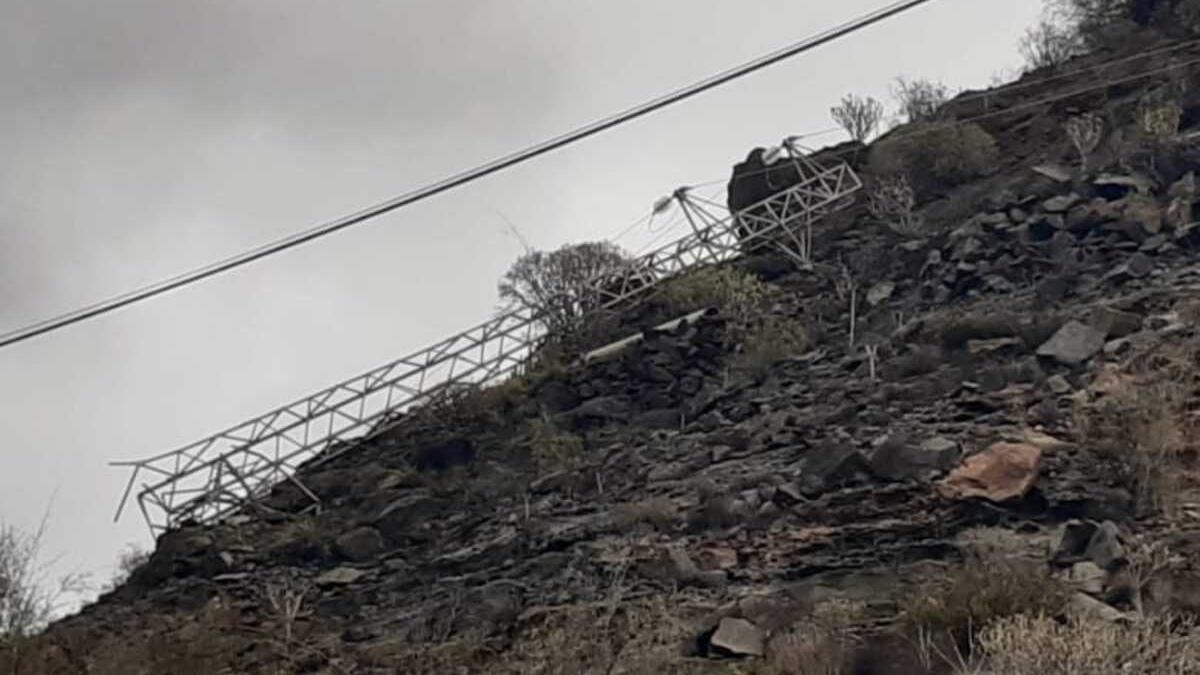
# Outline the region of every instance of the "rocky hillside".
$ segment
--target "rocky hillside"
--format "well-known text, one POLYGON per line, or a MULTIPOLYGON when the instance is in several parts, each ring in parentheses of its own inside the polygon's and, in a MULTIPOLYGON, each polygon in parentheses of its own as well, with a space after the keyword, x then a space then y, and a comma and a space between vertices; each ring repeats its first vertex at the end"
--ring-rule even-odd
MULTIPOLYGON (((663 330, 643 329, 697 309, 658 299, 611 320, 604 336, 642 338, 584 361, 543 364, 521 379, 481 392, 462 391, 390 423, 356 449, 301 474, 324 504, 318 513, 286 485, 229 522, 173 530, 123 586, 54 626, 22 653, 14 673, 944 673, 978 658, 995 665, 1051 653, 1082 631, 1127 656, 1170 644, 1176 661, 1135 672, 1199 673, 1189 620, 1200 608, 1200 494, 1194 481, 1200 354, 1200 227, 1195 223, 1200 150, 1188 134, 1200 115, 1195 68, 1131 80, 1130 76, 1197 57, 1195 47, 1069 77, 1032 73, 1020 89, 952 101, 943 114, 976 123, 995 143, 992 165, 970 177, 919 184, 920 231, 899 233, 861 204, 835 217, 817 233, 814 270, 798 270, 783 258, 758 251, 735 264, 736 273, 768 286, 768 331, 752 341, 732 339, 737 307, 719 306, 663 330), (1090 111, 1107 122, 1086 171, 1062 127, 1069 118, 1090 111), (1139 112, 1168 92, 1180 112, 1178 129, 1138 141, 1139 112)), ((918 142, 931 127, 906 126, 865 148, 841 149, 873 181, 889 144, 918 142)), ((1089 68, 1107 55, 1079 59, 1067 68, 1089 68)))

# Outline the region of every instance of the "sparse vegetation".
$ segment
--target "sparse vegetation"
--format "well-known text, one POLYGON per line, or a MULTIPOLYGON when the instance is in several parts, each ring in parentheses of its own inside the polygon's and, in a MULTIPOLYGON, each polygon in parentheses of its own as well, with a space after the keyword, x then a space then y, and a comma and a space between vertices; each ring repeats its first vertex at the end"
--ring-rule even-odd
POLYGON ((1080 157, 1081 170, 1086 173, 1090 156, 1097 146, 1102 136, 1104 128, 1104 119, 1092 112, 1068 118, 1064 128, 1067 135, 1080 157))
POLYGON ((674 315, 679 315, 702 308, 714 308, 728 318, 727 341, 730 345, 735 345, 745 339, 753 330, 756 322, 769 299, 770 287, 754 276, 730 266, 705 268, 693 273, 684 275, 665 284, 659 296, 667 311, 674 315))
POLYGON ((580 437, 560 429, 550 420, 538 418, 528 424, 528 430, 525 443, 535 471, 539 476, 558 471, 567 471, 579 468, 585 458, 583 441, 580 437))
POLYGON ((980 631, 993 622, 1008 617, 1023 615, 1055 615, 1064 607, 1069 595, 1067 588, 1051 575, 1045 564, 1006 556, 970 558, 965 564, 952 570, 939 580, 919 587, 901 601, 902 629, 915 644, 942 651, 946 655, 969 651, 980 631))
POLYGON ((836 123, 840 125, 852 139, 865 143, 875 134, 884 116, 884 105, 872 97, 859 97, 851 94, 844 97, 839 104, 831 109, 831 115, 836 123))
POLYGON ((893 85, 893 95, 897 100, 900 113, 908 123, 923 123, 932 122, 938 119, 942 107, 950 100, 950 89, 944 84, 925 79, 910 80, 900 76, 893 85))
POLYGON ((732 267, 714 267, 684 276, 665 285, 661 295, 662 301, 671 312, 678 314, 705 307, 715 307, 727 318, 725 342, 735 353, 730 363, 730 372, 738 377, 757 379, 765 377, 779 360, 805 351, 808 346, 807 330, 796 320, 771 314, 769 305, 772 295, 770 287, 752 275, 732 267))
POLYGON ((1076 413, 1078 429, 1089 448, 1113 464, 1121 481, 1133 492, 1140 508, 1145 512, 1161 512, 1172 516, 1178 507, 1187 441, 1187 398, 1179 383, 1168 380, 1130 379, 1127 384, 1093 402, 1081 404, 1076 413))
POLYGON ((1028 70, 1034 70, 1059 66, 1080 52, 1082 48, 1077 34, 1061 22, 1048 19, 1044 19, 1036 25, 1028 29, 1020 41, 1019 48, 1028 70))
POLYGON ((906 176, 902 174, 878 179, 869 191, 868 209, 874 218, 902 236, 918 238, 924 235, 923 218, 915 210, 916 196, 911 184, 906 176))
POLYGON ((806 617, 783 630, 768 643, 766 657, 753 671, 755 675, 845 675, 851 671, 854 655, 861 641, 857 631, 866 609, 861 603, 836 600, 820 604, 806 617))
POLYGON ((1181 675, 1200 672, 1200 647, 1194 622, 1161 617, 1146 619, 1126 625, 1096 620, 1072 619, 1063 622, 1045 615, 1023 614, 998 619, 984 628, 978 635, 978 648, 982 657, 982 671, 994 675, 1081 675, 1181 675))
POLYGON ((883 138, 872 146, 868 162, 870 173, 880 179, 904 176, 916 191, 918 197, 931 195, 957 186, 969 180, 992 173, 996 169, 999 156, 994 139, 978 125, 937 122, 930 122, 914 126, 909 132, 883 138))

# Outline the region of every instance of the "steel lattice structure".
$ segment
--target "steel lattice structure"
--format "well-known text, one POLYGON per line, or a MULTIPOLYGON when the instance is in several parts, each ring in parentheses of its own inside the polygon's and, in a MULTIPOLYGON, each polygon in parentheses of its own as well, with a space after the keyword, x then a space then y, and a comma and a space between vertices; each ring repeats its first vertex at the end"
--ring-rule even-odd
MULTIPOLYGON (((431 346, 187 446, 143 460, 113 463, 133 470, 117 511, 118 519, 137 485, 137 502, 153 534, 168 530, 187 520, 210 522, 229 516, 283 481, 290 481, 316 505, 320 500, 296 476, 300 465, 327 461, 349 450, 366 437, 388 428, 390 419, 456 384, 484 385, 497 382, 522 368, 546 332, 538 316, 523 308, 502 315, 431 346)), ((646 296, 657 284, 688 269, 728 261, 759 245, 777 246, 802 264, 808 264, 812 222, 848 203, 848 198, 861 188, 861 181, 845 163, 823 167, 786 142, 799 182, 735 214, 719 215, 725 207, 693 196, 683 187, 673 195, 692 227, 692 233, 632 261, 621 275, 596 280, 588 307, 607 310, 646 296)))

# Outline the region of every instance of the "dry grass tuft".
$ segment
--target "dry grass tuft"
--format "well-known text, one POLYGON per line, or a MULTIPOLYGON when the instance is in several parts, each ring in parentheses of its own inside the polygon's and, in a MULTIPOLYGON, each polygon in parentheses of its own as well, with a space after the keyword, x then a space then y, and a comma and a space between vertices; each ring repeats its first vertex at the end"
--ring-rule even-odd
POLYGON ((1200 643, 1193 624, 1161 617, 1143 620, 1128 626, 1099 621, 1071 620, 1064 623, 1042 616, 1021 615, 999 619, 985 628, 978 636, 978 648, 983 658, 983 672, 994 675, 1182 675, 1200 672, 1200 643))
POLYGON ((857 629, 865 614, 865 606, 860 603, 845 601, 831 601, 817 605, 809 616, 776 635, 768 644, 766 657, 754 670, 755 675, 840 675, 850 672, 856 652, 861 642, 857 629))
POLYGON ((1196 419, 1191 410, 1194 394, 1187 382, 1195 373, 1176 372, 1177 363, 1151 360, 1141 367, 1127 386, 1118 387, 1095 400, 1080 403, 1075 410, 1076 427, 1085 446, 1113 464, 1122 482, 1130 488, 1142 513, 1158 512, 1168 517, 1176 516, 1184 486, 1183 479, 1194 452, 1197 438, 1196 419))
POLYGON ((971 560, 937 580, 919 587, 900 600, 902 631, 917 645, 939 644, 950 652, 968 650, 978 632, 993 621, 1022 614, 1054 615, 1064 607, 1069 597, 1069 589, 1052 576, 1045 564, 1009 557, 995 557, 971 560))

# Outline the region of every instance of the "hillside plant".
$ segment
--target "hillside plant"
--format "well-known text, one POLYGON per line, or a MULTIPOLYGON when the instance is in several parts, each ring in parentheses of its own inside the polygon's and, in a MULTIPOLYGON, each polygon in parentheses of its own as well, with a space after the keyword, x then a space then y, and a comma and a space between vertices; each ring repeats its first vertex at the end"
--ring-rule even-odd
POLYGON ((915 191, 918 198, 934 195, 995 171, 999 160, 999 152, 994 138, 978 125, 941 122, 933 122, 915 125, 907 132, 884 138, 874 144, 868 158, 869 173, 881 180, 903 176, 915 191))
POLYGON ((920 123, 931 122, 939 119, 941 109, 949 100, 951 93, 950 88, 941 83, 926 79, 911 80, 900 76, 894 83, 892 91, 897 102, 900 113, 908 123, 920 123))
POLYGON ((1026 675, 1036 673, 1040 675, 1179 675, 1200 672, 1200 642, 1194 620, 1159 617, 1140 620, 1128 625, 1095 619, 1074 618, 1063 622, 1045 615, 1023 614, 997 620, 985 627, 977 638, 984 672, 994 675, 1026 675))
POLYGON ((868 210, 876 220, 902 236, 917 238, 924 236, 923 220, 920 214, 916 212, 916 194, 906 175, 879 178, 868 192, 868 210))
POLYGON ((700 309, 713 308, 728 319, 726 326, 726 340, 731 346, 743 341, 754 328, 755 323, 762 314, 769 300, 770 287, 755 276, 730 266, 704 268, 692 273, 683 275, 664 284, 658 298, 672 315, 680 315, 700 309))
POLYGON ((1104 129, 1104 119, 1093 113, 1086 113, 1081 115, 1071 117, 1064 123, 1064 129, 1068 138, 1076 150, 1080 158, 1081 171, 1085 172, 1088 170, 1089 158, 1100 142, 1104 129))
POLYGON ((773 296, 771 287, 753 275, 735 267, 710 267, 665 283, 659 297, 665 308, 675 315, 705 308, 715 308, 726 320, 724 340, 727 348, 734 352, 729 364, 729 373, 739 379, 762 380, 779 360, 805 352, 810 344, 805 326, 795 319, 770 313, 773 296))
POLYGON ((550 333, 559 334, 571 331, 587 313, 597 308, 601 297, 597 287, 607 279, 619 279, 628 267, 630 259, 619 247, 607 242, 586 242, 565 246, 552 252, 530 250, 517 259, 501 279, 498 285, 499 296, 508 309, 523 308, 532 312, 550 333))
POLYGON ((839 104, 831 109, 831 115, 835 122, 843 128, 852 139, 864 143, 868 141, 877 131, 884 115, 884 105, 870 96, 860 97, 851 94, 844 97, 839 104))
POLYGON ((1147 101, 1139 105, 1137 112, 1137 120, 1139 132, 1156 141, 1165 141, 1175 137, 1178 133, 1182 117, 1182 108, 1175 101, 1165 101, 1159 102, 1147 101))

